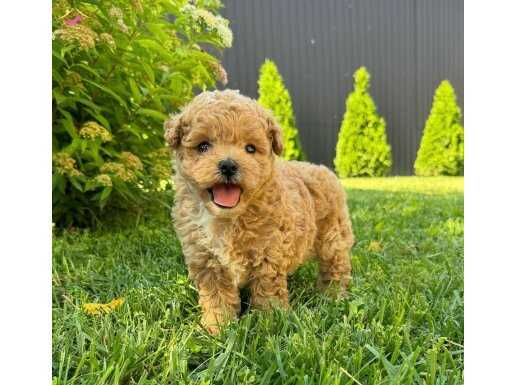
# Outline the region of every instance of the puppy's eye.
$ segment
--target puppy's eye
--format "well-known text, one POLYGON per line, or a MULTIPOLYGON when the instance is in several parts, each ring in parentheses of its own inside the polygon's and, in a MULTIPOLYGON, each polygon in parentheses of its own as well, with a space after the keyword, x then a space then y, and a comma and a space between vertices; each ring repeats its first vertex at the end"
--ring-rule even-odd
POLYGON ((205 142, 200 143, 197 147, 198 152, 200 153, 204 153, 208 151, 211 145, 209 142, 205 141, 205 142))
POLYGON ((256 151, 256 150, 255 146, 251 145, 252 144, 247 144, 245 147, 245 151, 248 153, 255 153, 256 151))

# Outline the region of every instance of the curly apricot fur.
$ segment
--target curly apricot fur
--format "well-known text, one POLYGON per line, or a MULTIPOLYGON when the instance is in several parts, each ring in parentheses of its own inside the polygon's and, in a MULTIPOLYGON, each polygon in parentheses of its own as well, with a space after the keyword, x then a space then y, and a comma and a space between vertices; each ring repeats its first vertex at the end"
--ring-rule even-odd
POLYGON ((220 325, 238 316, 240 308, 239 288, 246 286, 250 288, 252 306, 265 309, 274 304, 288 307, 287 276, 310 257, 316 257, 320 263, 318 286, 337 296, 345 295, 351 272, 350 250, 354 242, 345 193, 338 179, 328 168, 303 162, 285 162, 275 157, 282 151, 280 130, 272 114, 254 101, 234 91, 227 90, 201 93, 177 115, 165 123, 165 137, 171 148, 175 150, 174 173, 176 192, 172 215, 182 247, 190 278, 197 286, 202 314, 202 324, 210 333, 218 333, 220 325), (217 169, 218 162, 230 156, 238 164, 239 170, 236 181, 243 191, 236 207, 229 209, 218 207, 211 199, 207 189, 223 180, 217 169), (206 140, 211 144, 209 151, 200 155, 197 145, 206 140), (256 146, 256 153, 250 154, 243 150, 248 143, 256 146))

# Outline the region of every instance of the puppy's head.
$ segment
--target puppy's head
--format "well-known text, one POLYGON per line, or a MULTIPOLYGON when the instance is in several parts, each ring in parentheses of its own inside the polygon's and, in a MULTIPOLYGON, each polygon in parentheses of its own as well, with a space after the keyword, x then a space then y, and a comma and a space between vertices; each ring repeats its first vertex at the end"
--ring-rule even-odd
POLYGON ((282 153, 281 131, 271 113, 262 108, 257 102, 234 91, 225 91, 203 92, 192 100, 183 110, 165 123, 165 138, 169 145, 176 153, 176 170, 214 216, 229 217, 241 214, 259 190, 271 178, 275 155, 282 153))

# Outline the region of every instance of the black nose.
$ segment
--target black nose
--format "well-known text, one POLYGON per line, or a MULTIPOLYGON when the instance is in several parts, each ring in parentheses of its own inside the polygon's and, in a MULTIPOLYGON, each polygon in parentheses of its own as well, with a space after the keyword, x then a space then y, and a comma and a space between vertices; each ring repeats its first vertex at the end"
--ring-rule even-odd
POLYGON ((230 157, 219 162, 218 166, 221 174, 226 177, 229 178, 233 176, 237 173, 238 169, 238 166, 236 162, 232 159, 230 157))

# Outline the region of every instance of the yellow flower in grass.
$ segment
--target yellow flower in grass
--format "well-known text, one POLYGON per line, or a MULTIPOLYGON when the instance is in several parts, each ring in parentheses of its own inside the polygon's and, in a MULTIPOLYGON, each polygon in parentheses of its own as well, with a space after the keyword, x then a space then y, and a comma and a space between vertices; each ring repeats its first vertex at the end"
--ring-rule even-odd
POLYGON ((371 241, 368 247, 368 250, 372 252, 380 252, 384 249, 383 248, 382 244, 378 241, 373 240, 375 241, 371 241))
POLYGON ((112 134, 105 128, 99 124, 93 121, 89 121, 84 124, 79 131, 79 135, 83 138, 88 139, 93 139, 100 138, 102 142, 108 142, 112 140, 112 134))
POLYGON ((108 303, 104 304, 98 303, 88 303, 83 305, 83 308, 86 314, 95 315, 105 314, 109 313, 119 307, 124 303, 124 298, 117 298, 108 303))
POLYGON ((67 175, 71 177, 77 177, 83 175, 76 167, 76 161, 68 154, 64 152, 60 152, 53 155, 53 161, 56 173, 62 175, 67 175))

